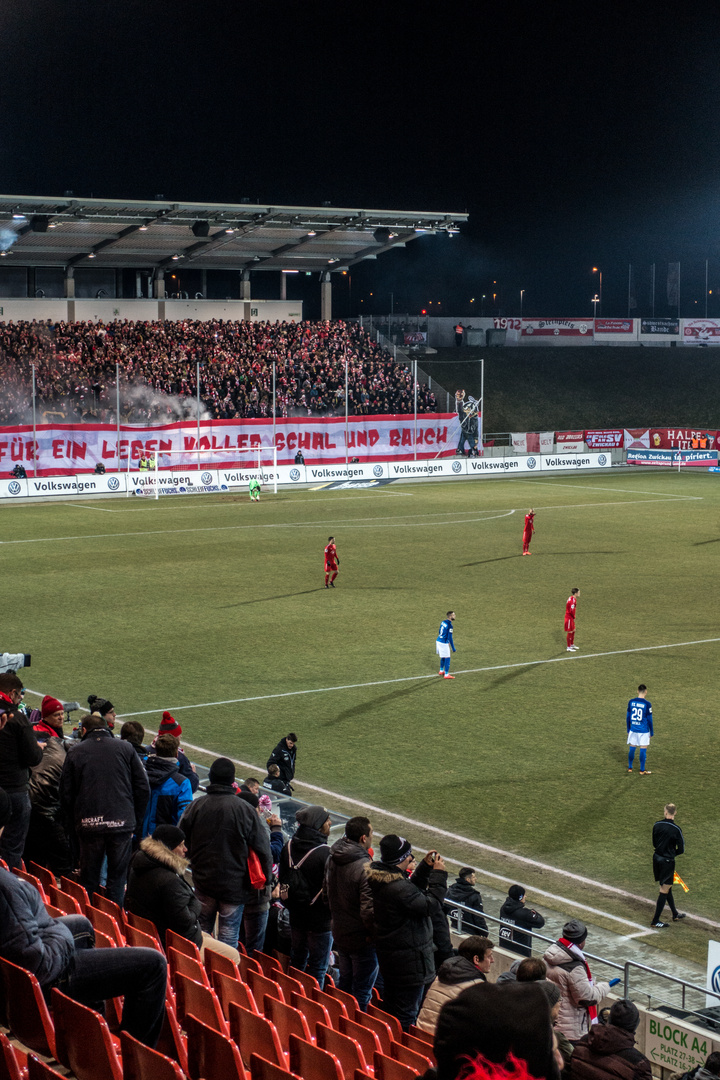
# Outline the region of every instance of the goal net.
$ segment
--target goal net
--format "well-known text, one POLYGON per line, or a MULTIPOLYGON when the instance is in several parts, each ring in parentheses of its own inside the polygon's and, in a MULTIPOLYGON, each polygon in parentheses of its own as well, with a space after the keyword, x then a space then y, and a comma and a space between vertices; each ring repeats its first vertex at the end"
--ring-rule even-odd
POLYGON ((259 481, 261 489, 277 491, 277 448, 258 446, 244 449, 223 449, 217 448, 186 450, 160 450, 148 458, 148 468, 138 470, 128 484, 128 496, 132 493, 160 498, 165 495, 219 493, 250 487, 250 481, 259 481))

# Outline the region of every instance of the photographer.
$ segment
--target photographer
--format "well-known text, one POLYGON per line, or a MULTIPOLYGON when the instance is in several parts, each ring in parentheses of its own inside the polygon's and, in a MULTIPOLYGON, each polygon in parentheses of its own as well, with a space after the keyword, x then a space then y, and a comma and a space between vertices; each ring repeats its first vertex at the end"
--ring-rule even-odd
POLYGON ((39 746, 32 727, 19 708, 22 696, 23 684, 17 675, 10 672, 0 675, 0 708, 7 718, 0 732, 0 787, 6 791, 10 800, 11 814, 0 841, 0 855, 11 869, 20 867, 27 833, 30 821, 31 805, 28 791, 30 774, 29 769, 42 761, 42 750, 39 746))

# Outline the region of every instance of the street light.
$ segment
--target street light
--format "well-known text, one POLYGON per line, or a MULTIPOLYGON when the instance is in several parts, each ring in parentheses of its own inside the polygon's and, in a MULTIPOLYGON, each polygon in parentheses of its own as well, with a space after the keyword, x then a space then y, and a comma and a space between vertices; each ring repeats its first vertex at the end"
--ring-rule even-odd
POLYGON ((593 305, 593 319, 597 318, 597 306, 600 302, 600 298, 596 292, 591 301, 593 305))
POLYGON ((523 313, 523 301, 525 289, 521 289, 520 292, 520 318, 522 321, 523 313))
POLYGON ((600 312, 602 315, 602 271, 597 267, 593 267, 593 273, 599 274, 599 294, 598 301, 600 308, 600 312))

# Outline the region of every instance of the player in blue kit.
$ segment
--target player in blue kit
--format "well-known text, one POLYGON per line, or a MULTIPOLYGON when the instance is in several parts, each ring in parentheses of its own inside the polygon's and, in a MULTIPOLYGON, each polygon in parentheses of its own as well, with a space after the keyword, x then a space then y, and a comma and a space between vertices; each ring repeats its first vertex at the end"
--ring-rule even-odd
POLYGON ((455 618, 455 611, 448 611, 445 619, 442 621, 436 641, 436 651, 440 658, 440 669, 438 673, 446 679, 454 679, 454 676, 449 674, 451 653, 456 651, 453 641, 453 622, 455 618))
POLYGON ((638 688, 638 696, 630 700, 628 704, 626 721, 628 734, 627 743, 629 747, 628 758, 628 773, 632 773, 636 746, 639 747, 640 775, 651 775, 651 771, 646 769, 646 755, 650 740, 654 733, 653 729, 652 710, 651 703, 646 699, 647 687, 641 683, 638 688))

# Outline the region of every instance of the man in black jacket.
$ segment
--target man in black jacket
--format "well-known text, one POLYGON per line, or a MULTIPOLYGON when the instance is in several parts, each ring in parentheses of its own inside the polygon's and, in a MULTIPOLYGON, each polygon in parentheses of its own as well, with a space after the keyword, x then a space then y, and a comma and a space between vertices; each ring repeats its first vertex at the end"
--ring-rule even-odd
MULTIPOLYGON (((514 927, 529 929, 541 929, 545 923, 545 918, 533 909, 526 908, 525 903, 526 890, 521 885, 514 885, 509 888, 507 897, 500 910, 500 919, 514 927)), ((519 929, 508 929, 501 927, 499 931, 499 938, 505 948, 526 957, 532 955, 532 936, 519 929)))
POLYGON ((427 854, 415 872, 413 881, 408 880, 407 871, 413 861, 412 847, 409 841, 393 833, 382 838, 380 845, 380 860, 372 862, 368 875, 373 898, 375 943, 384 985, 383 1008, 398 1018, 405 1031, 416 1021, 424 988, 435 976, 432 915, 436 900, 430 892, 423 891, 424 885, 433 885, 433 875, 442 874, 444 885, 445 871, 443 860, 433 850, 427 854))
POLYGON ((236 795, 233 785, 235 778, 235 766, 229 758, 218 758, 212 764, 205 796, 196 799, 184 812, 178 824, 186 838, 196 895, 201 903, 200 926, 207 933, 212 935, 217 918, 219 940, 236 949, 245 904, 256 894, 249 877, 248 861, 250 848, 256 853, 267 883, 271 876, 271 858, 268 831, 256 812, 247 802, 236 795))
POLYGON ((377 955, 372 941, 373 923, 373 910, 372 895, 367 875, 370 864, 369 849, 372 843, 372 825, 366 817, 358 816, 346 822, 344 835, 331 848, 326 867, 324 891, 330 907, 332 936, 340 974, 339 988, 354 995, 363 1012, 367 1009, 378 972, 377 955))
POLYGON ((458 908, 449 910, 450 918, 458 923, 458 932, 465 934, 487 936, 488 932, 487 924, 481 914, 484 910, 481 894, 475 887, 476 881, 475 869, 469 867, 461 867, 456 882, 447 890, 447 900, 472 909, 472 913, 458 908))
POLYGON ((0 711, 5 719, 0 730, 0 786, 8 793, 13 812, 0 840, 0 855, 11 869, 20 867, 31 814, 31 804, 28 792, 30 768, 39 764, 42 759, 42 750, 39 746, 31 725, 19 708, 22 697, 23 683, 16 674, 9 672, 0 675, 0 711))
POLYGON ((113 738, 105 719, 99 715, 93 714, 83 720, 84 735, 81 742, 68 753, 60 780, 60 802, 65 819, 74 823, 80 855, 80 879, 90 896, 99 889, 103 859, 107 857, 106 891, 108 898, 122 906, 130 858, 133 832, 140 829, 149 796, 149 785, 146 773, 133 746, 127 741, 113 738))
POLYGON ((686 918, 685 914, 678 912, 672 893, 675 871, 675 857, 684 853, 684 839, 681 829, 674 821, 677 810, 675 804, 669 803, 664 806, 664 817, 653 825, 652 840, 654 849, 653 862, 654 877, 659 884, 659 895, 651 925, 656 928, 666 928, 669 924, 661 921, 661 916, 666 900, 671 910, 674 922, 686 918))
POLYGON ((279 768, 279 778, 290 786, 295 774, 297 751, 297 735, 291 732, 278 743, 268 759, 266 767, 269 769, 272 764, 276 764, 279 768))
POLYGON ((331 825, 329 810, 319 805, 309 805, 296 812, 298 828, 280 855, 279 872, 281 898, 290 912, 291 946, 290 961, 292 965, 314 976, 323 988, 332 942, 330 909, 323 894, 323 886, 326 864, 331 853, 327 841, 331 825))
POLYGON ((59 791, 60 779, 67 754, 67 746, 63 734, 64 708, 59 700, 47 696, 42 699, 40 719, 34 724, 34 732, 42 752, 42 761, 31 770, 29 793, 32 808, 29 829, 26 839, 24 860, 30 860, 49 868, 57 875, 70 873, 76 865, 71 853, 68 835, 62 821, 59 791))
POLYGON ((635 1046, 635 1035, 640 1019, 639 1011, 633 1002, 626 998, 613 1002, 607 1024, 595 1024, 585 1036, 575 1042, 571 1060, 571 1075, 578 1080, 651 1080, 652 1075, 650 1061, 635 1046))

